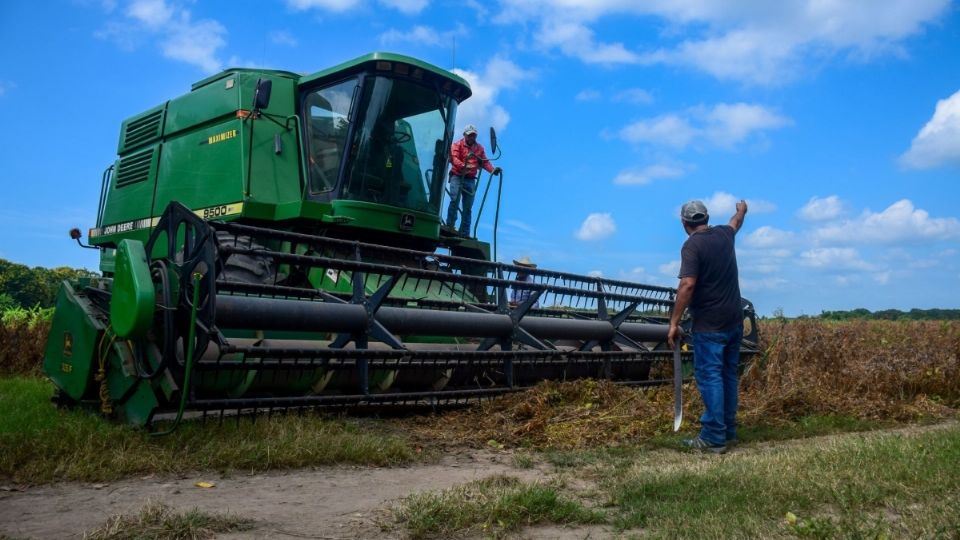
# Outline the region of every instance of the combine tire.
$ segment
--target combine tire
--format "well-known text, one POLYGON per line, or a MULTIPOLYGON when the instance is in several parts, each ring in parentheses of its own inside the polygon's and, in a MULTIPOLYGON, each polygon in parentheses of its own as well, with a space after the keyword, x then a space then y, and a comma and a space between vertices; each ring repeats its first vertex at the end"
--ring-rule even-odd
MULTIPOLYGON (((233 253, 226 259, 221 276, 230 281, 257 284, 271 284, 275 278, 275 263, 271 257, 233 253)), ((228 245, 251 250, 265 249, 265 247, 253 241, 251 237, 233 235, 226 231, 217 231, 218 245, 228 245)))

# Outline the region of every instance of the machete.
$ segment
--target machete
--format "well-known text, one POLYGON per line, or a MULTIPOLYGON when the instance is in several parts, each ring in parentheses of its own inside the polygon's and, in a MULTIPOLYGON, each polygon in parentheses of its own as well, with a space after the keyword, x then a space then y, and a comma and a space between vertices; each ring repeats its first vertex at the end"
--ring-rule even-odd
POLYGON ((674 432, 678 431, 681 425, 683 418, 682 393, 681 347, 679 340, 675 345, 673 351, 674 390, 674 432))

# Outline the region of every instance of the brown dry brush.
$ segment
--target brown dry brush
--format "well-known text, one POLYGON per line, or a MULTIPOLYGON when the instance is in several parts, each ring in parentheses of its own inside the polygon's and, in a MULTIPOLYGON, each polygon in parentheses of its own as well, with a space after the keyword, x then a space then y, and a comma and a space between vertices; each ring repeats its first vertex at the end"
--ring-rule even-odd
MULTIPOLYGON (((762 324, 761 352, 746 367, 741 383, 741 423, 748 425, 785 423, 808 415, 840 415, 863 419, 909 420, 955 415, 960 406, 960 322, 923 322, 859 321, 834 323, 812 320, 786 322, 768 321, 762 324)), ((439 416, 409 420, 411 430, 426 441, 456 445, 463 443, 545 448, 583 448, 613 446, 640 441, 672 430, 673 390, 668 387, 644 389, 621 387, 605 381, 579 381, 566 383, 546 382, 526 392, 505 396, 473 408, 439 416)), ((683 393, 686 428, 694 427, 703 407, 693 383, 685 385, 683 393)))
POLYGON ((789 322, 768 322, 762 326, 764 352, 747 369, 741 381, 744 420, 789 419, 811 414, 840 414, 865 419, 883 419, 906 420, 924 416, 942 416, 960 406, 960 323, 953 321, 855 321, 836 323, 813 320, 800 320, 789 322))

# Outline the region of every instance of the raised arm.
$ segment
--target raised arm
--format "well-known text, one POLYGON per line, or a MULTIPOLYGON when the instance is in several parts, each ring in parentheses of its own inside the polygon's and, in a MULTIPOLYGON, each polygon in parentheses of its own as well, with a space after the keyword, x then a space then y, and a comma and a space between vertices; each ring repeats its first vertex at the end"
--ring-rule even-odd
POLYGON ((745 216, 747 212, 747 204, 744 199, 736 203, 736 212, 729 222, 729 226, 733 229, 735 233, 739 231, 742 226, 745 216))

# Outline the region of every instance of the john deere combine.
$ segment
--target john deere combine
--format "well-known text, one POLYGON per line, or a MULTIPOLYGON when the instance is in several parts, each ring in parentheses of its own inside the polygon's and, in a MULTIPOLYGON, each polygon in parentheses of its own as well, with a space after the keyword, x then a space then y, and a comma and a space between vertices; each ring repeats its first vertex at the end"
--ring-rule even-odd
MULTIPOLYGON (((150 425, 163 415, 180 417, 184 411, 223 414, 336 405, 445 404, 516 390, 546 379, 605 377, 632 384, 654 384, 681 372, 669 368, 665 322, 676 291, 672 289, 492 262, 488 243, 446 232, 439 219, 458 104, 472 95, 467 82, 449 72, 407 57, 378 52, 306 77, 285 71, 230 69, 196 83, 189 92, 123 122, 116 162, 104 174, 96 227, 89 231, 89 242, 101 252, 102 278, 63 283, 45 355, 45 370, 56 386, 59 404, 90 407, 130 424, 150 425), (520 306, 508 303, 509 291, 520 287, 533 292, 520 306)), ((746 349, 757 337, 747 330, 746 349)))

